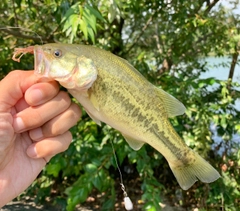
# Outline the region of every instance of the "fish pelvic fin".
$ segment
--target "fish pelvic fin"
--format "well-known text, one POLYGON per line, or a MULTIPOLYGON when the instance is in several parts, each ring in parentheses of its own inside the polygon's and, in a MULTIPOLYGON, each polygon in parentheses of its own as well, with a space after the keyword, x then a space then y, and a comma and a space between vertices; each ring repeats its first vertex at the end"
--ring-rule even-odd
POLYGON ((169 162, 170 167, 180 186, 183 190, 188 190, 195 182, 199 180, 205 183, 209 183, 213 182, 222 176, 220 176, 220 175, 215 168, 214 168, 205 160, 199 155, 195 152, 194 151, 195 160, 192 164, 188 164, 180 166, 175 166, 169 162))
POLYGON ((85 109, 85 110, 89 116, 97 125, 101 126, 101 121, 97 118, 95 117, 89 112, 85 109))
POLYGON ((135 150, 136 151, 140 149, 144 144, 144 142, 142 142, 132 137, 125 134, 122 134, 125 139, 131 148, 135 150))

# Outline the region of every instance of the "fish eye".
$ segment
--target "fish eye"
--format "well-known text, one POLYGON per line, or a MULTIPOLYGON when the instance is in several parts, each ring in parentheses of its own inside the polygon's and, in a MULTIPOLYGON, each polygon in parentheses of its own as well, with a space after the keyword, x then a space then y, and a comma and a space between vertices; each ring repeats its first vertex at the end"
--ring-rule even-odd
POLYGON ((54 55, 57 59, 58 58, 62 56, 62 51, 58 49, 54 51, 54 55))

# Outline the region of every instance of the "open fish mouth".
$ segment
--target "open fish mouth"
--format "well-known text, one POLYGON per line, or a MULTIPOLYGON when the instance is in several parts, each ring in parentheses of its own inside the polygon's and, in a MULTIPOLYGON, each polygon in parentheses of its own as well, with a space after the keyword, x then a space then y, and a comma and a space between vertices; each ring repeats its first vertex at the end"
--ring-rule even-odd
POLYGON ((44 55, 42 50, 36 47, 34 50, 34 70, 36 75, 44 77, 49 77, 50 65, 47 59, 44 58, 44 55))
POLYGON ((51 60, 51 56, 52 56, 50 52, 45 52, 45 50, 48 51, 50 51, 50 49, 47 50, 42 48, 42 46, 35 46, 34 51, 34 68, 35 74, 42 78, 46 78, 52 80, 56 80, 60 82, 63 81, 68 81, 74 73, 75 72, 75 68, 72 69, 72 71, 62 71, 62 74, 59 74, 59 70, 58 68, 54 68, 53 61, 51 60))
POLYGON ((61 52, 61 48, 59 48, 53 44, 47 44, 42 46, 41 45, 31 46, 24 48, 16 48, 13 55, 12 59, 15 61, 20 62, 21 57, 27 53, 34 54, 34 73, 38 76, 40 81, 51 81, 55 80, 67 88, 74 88, 78 87, 79 89, 83 90, 87 89, 92 86, 93 82, 96 80, 98 72, 96 68, 91 59, 89 59, 83 56, 81 57, 72 57, 72 61, 67 64, 64 59, 60 56, 60 57, 55 53, 61 52))
POLYGON ((50 66, 50 65, 49 61, 45 58, 44 53, 41 47, 42 46, 30 46, 26 48, 16 48, 12 57, 13 60, 19 62, 20 62, 22 56, 28 53, 34 54, 34 70, 35 74, 42 77, 49 78, 50 66))

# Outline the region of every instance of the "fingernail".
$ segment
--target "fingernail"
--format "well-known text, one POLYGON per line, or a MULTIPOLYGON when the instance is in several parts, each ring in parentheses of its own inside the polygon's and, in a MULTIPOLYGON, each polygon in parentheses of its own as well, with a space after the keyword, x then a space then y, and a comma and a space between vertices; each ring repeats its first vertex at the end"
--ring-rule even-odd
POLYGON ((31 131, 30 129, 29 134, 32 140, 33 139, 35 141, 36 141, 42 138, 43 136, 42 129, 41 128, 37 128, 32 130, 31 131))
POLYGON ((31 145, 27 150, 27 155, 32 158, 37 158, 37 153, 35 145, 31 145))
POLYGON ((19 132, 23 130, 25 127, 25 126, 21 117, 16 117, 13 122, 13 126, 15 130, 15 132, 19 132))
POLYGON ((41 90, 37 89, 32 89, 34 90, 31 90, 29 94, 31 97, 31 104, 33 105, 37 105, 41 104, 43 98, 43 94, 41 90))

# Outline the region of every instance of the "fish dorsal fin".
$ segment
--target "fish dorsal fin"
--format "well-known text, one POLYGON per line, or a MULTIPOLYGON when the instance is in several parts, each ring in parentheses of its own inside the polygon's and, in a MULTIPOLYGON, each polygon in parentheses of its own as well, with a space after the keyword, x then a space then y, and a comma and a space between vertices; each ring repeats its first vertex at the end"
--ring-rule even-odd
POLYGON ((123 134, 122 134, 125 139, 132 149, 137 150, 139 150, 144 144, 144 142, 142 142, 131 137, 127 135, 123 134))
POLYGON ((160 97, 164 104, 164 106, 167 112, 168 116, 168 117, 172 117, 184 114, 184 113, 186 109, 184 105, 178 100, 174 97, 163 90, 159 88, 156 88, 157 93, 159 97, 160 97))

